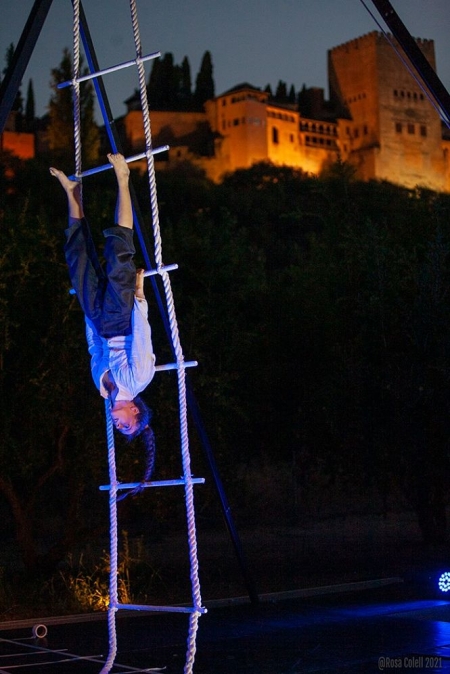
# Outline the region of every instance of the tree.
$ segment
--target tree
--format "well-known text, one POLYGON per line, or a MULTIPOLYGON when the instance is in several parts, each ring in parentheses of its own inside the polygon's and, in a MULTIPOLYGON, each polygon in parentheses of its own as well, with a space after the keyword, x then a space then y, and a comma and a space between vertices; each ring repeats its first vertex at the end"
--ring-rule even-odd
POLYGON ((207 50, 203 56, 198 74, 197 74, 195 91, 194 96, 194 101, 195 105, 198 110, 203 110, 203 106, 206 101, 214 98, 215 94, 215 87, 213 77, 213 67, 211 53, 207 50))
MULTIPOLYGON (((22 94, 19 87, 17 92, 11 109, 11 113, 14 118, 14 130, 20 131, 22 127, 23 117, 23 99, 22 94)), ((14 56, 15 48, 12 42, 7 49, 6 54, 5 61, 6 59, 6 65, 3 71, 5 75, 11 65, 14 56)))
POLYGON ((25 113, 25 122, 26 130, 30 131, 34 130, 35 114, 35 99, 34 94, 33 83, 31 79, 30 80, 28 86, 26 102, 25 113))
POLYGON ((296 100, 296 94, 295 90, 294 85, 291 85, 288 96, 288 102, 291 104, 295 104, 296 100))
POLYGON ((287 86, 286 82, 279 80, 274 97, 277 102, 284 103, 288 101, 287 86))
MULTIPOLYGON (((14 532, 23 564, 30 573, 37 573, 42 566, 63 559, 79 529, 80 500, 84 494, 87 475, 83 473, 86 462, 96 472, 94 456, 98 457, 100 422, 95 424, 95 404, 91 405, 92 424, 82 417, 87 413, 86 402, 91 396, 88 370, 76 364, 86 360, 82 317, 75 303, 68 294, 67 274, 61 251, 63 223, 56 216, 50 201, 43 202, 43 194, 48 193, 48 169, 31 162, 15 166, 17 192, 5 197, 1 231, 0 310, 3 329, 0 340, 0 392, 2 400, 0 415, 0 488, 2 512, 9 506, 8 525, 14 532), (58 549, 56 559, 50 545, 43 552, 40 543, 50 521, 57 512, 50 538, 58 549)), ((9 166, 1 166, 2 175, 9 166)))
POLYGON ((147 86, 147 92, 150 109, 158 110, 161 103, 161 91, 163 85, 161 67, 162 61, 156 58, 153 62, 147 86))
POLYGON ((179 95, 180 109, 185 110, 189 110, 192 105, 192 87, 190 63, 186 55, 183 60, 181 65, 181 69, 179 81, 179 95))
MULTIPOLYGON (((63 56, 60 66, 52 70, 52 80, 51 84, 54 92, 50 100, 48 108, 49 112, 49 123, 46 134, 46 138, 53 162, 63 167, 73 165, 74 140, 73 97, 72 87, 68 87, 61 89, 56 88, 59 83, 71 80, 73 76, 72 69, 72 61, 69 49, 64 49, 63 56)), ((90 82, 80 84, 80 107, 82 155, 83 163, 91 167, 98 159, 99 148, 100 142, 99 131, 94 119, 94 105, 93 88, 90 82)), ((87 69, 80 68, 81 74, 87 74, 87 69)))
POLYGON ((182 76, 181 67, 174 65, 173 53, 167 52, 162 59, 154 61, 148 84, 149 106, 155 110, 176 110, 180 108, 181 78, 182 76))

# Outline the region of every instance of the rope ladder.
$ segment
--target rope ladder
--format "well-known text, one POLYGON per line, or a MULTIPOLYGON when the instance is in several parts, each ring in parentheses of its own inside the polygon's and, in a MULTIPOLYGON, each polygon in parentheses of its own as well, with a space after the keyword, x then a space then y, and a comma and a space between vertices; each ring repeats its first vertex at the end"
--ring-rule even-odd
POLYGON ((145 276, 160 275, 163 286, 175 362, 157 366, 156 371, 177 370, 178 400, 181 456, 183 473, 182 479, 146 482, 143 486, 148 487, 183 485, 184 489, 189 553, 192 606, 152 606, 119 603, 118 594, 118 526, 117 503, 118 491, 131 490, 141 483, 119 483, 117 479, 115 454, 114 429, 110 413, 110 401, 105 399, 106 430, 109 477, 109 485, 100 486, 100 490, 109 491, 110 545, 110 574, 108 619, 109 653, 100 674, 106 674, 112 670, 117 653, 116 613, 120 609, 126 610, 180 612, 189 614, 189 625, 184 673, 189 674, 193 671, 199 617, 207 611, 202 605, 198 566, 197 544, 193 485, 205 482, 203 478, 193 478, 191 471, 187 414, 187 403, 185 369, 197 365, 196 361, 185 361, 180 339, 174 301, 169 274, 177 265, 164 265, 163 260, 154 161, 154 154, 168 150, 167 146, 153 149, 144 62, 160 56, 158 51, 143 57, 137 11, 136 0, 129 0, 135 48, 135 59, 80 77, 80 0, 73 0, 73 77, 70 81, 59 84, 58 88, 72 86, 74 115, 75 179, 81 182, 83 177, 112 168, 109 164, 82 172, 81 160, 81 122, 80 83, 120 69, 136 65, 138 74, 141 105, 143 116, 145 144, 145 152, 125 159, 128 163, 146 157, 154 247, 155 269, 145 272, 145 276))

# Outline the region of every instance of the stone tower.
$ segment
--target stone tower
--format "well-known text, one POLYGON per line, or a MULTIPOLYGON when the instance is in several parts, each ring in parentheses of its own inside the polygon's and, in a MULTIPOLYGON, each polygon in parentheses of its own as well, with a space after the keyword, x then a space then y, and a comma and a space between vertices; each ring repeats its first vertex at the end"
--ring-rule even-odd
MULTIPOLYGON (((328 53, 328 70, 331 102, 337 108, 339 116, 353 121, 346 130, 349 136, 346 140, 349 148, 348 160, 356 166, 358 179, 367 180, 372 178, 385 179, 412 188, 419 185, 436 190, 446 190, 446 165, 443 152, 441 122, 437 112, 428 99, 416 78, 406 65, 407 60, 400 47, 394 42, 396 51, 382 33, 373 32, 332 49, 328 53)), ((436 69, 433 41, 417 39, 417 43, 432 67, 436 69)))

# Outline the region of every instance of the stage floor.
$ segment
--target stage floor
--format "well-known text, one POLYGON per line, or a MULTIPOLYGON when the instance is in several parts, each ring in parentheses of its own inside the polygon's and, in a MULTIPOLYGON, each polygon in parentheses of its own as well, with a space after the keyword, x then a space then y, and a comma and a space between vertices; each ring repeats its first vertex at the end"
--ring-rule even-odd
MULTIPOLYGON (((450 601, 439 598, 432 588, 416 582, 400 582, 374 589, 327 594, 280 601, 264 601, 258 605, 242 604, 209 608, 208 613, 200 617, 194 674, 270 674, 395 672, 450 672, 450 601)), ((108 652, 107 622, 103 619, 87 622, 49 625, 46 639, 34 640, 29 629, 12 629, 0 632, 0 673, 65 674, 92 674, 101 670, 108 652)), ((117 621, 118 649, 115 666, 110 670, 113 674, 141 671, 163 671, 167 674, 182 674, 184 667, 188 622, 186 614, 160 614, 120 617, 117 621)))

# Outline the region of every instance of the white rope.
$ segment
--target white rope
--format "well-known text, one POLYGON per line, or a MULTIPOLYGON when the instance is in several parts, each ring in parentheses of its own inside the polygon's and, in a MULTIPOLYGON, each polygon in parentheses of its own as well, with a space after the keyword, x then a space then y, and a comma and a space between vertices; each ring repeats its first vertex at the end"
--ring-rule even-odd
POLYGON ((105 398, 105 408, 106 426, 110 489, 109 498, 110 526, 110 572, 109 595, 108 620, 109 648, 108 656, 102 669, 100 674, 108 674, 113 667, 117 652, 116 616, 118 601, 118 542, 117 509, 117 482, 113 423, 110 411, 110 400, 105 398))
MULTIPOLYGON (((110 522, 110 570, 109 593, 108 622, 109 648, 108 656, 100 674, 108 674, 113 667, 117 652, 117 638, 115 626, 115 618, 118 602, 118 557, 117 514, 117 485, 113 423, 110 412, 110 401, 105 399, 105 409, 110 491, 109 496, 110 522)), ((74 133, 75 167, 75 177, 81 182, 82 167, 81 152, 81 117, 80 84, 78 80, 80 75, 80 0, 73 0, 73 83, 74 133)))
MULTIPOLYGON (((193 605, 194 609, 201 609, 201 596, 199 579, 193 486, 190 463, 184 357, 180 341, 173 296, 169 274, 163 270, 161 234, 160 232, 154 160, 152 152, 152 143, 151 128, 144 65, 140 59, 142 52, 137 13, 136 0, 130 0, 130 6, 136 54, 136 58, 139 80, 140 96, 143 118, 148 171, 151 211, 155 250, 155 259, 156 267, 160 272, 165 294, 173 348, 175 353, 177 363, 178 391, 180 422, 181 455, 185 482, 185 497, 190 565, 190 575, 193 605)), ((199 612, 195 611, 191 616, 185 667, 185 674, 191 674, 195 657, 197 632, 199 612)))
POLYGON ((79 27, 80 11, 80 0, 74 0, 73 5, 73 86, 72 90, 74 115, 74 138, 75 160, 75 175, 80 180, 81 172, 81 114, 80 91, 80 85, 78 81, 80 66, 80 31, 79 27))

